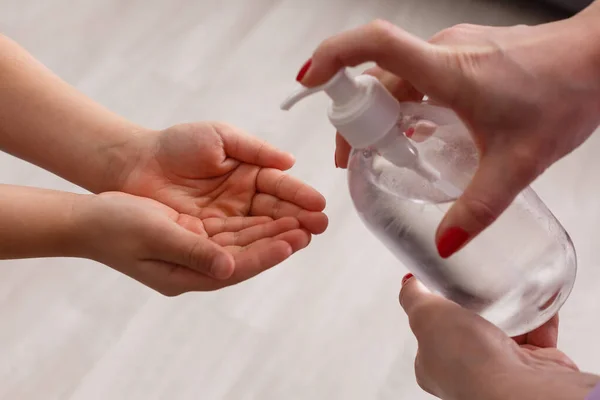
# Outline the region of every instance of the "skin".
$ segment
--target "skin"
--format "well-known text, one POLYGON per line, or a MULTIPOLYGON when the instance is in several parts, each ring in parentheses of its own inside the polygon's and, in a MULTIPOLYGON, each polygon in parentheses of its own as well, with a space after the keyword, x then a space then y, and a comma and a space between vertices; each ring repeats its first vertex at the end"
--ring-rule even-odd
POLYGON ((75 256, 99 261, 167 295, 176 295, 189 291, 213 290, 241 282, 283 261, 309 244, 312 235, 322 233, 327 227, 324 198, 314 189, 283 172, 295 165, 292 156, 228 124, 217 122, 202 122, 178 125, 162 130, 147 129, 118 116, 85 96, 54 75, 17 44, 6 37, 0 38, 0 149, 52 172, 90 191, 91 195, 80 196, 69 193, 1 185, 0 225, 11 228, 0 229, 0 258, 75 256))
MULTIPOLYGON (((450 209, 438 228, 437 241, 456 228, 468 233, 463 245, 493 223, 520 192, 547 168, 582 144, 600 124, 600 1, 596 1, 587 9, 570 19, 536 26, 490 27, 464 24, 447 29, 424 41, 385 21, 378 21, 334 36, 321 43, 314 52, 308 70, 299 76, 300 82, 309 88, 325 83, 341 68, 374 61, 378 66, 366 72, 377 77, 401 101, 420 101, 426 94, 431 101, 453 109, 469 129, 480 154, 479 167, 466 190, 450 209)), ((486 321, 450 302, 428 292, 413 278, 403 287, 400 299, 419 345, 415 368, 417 379, 423 389, 442 399, 584 399, 600 379, 596 376, 579 372, 573 362, 556 348, 558 321, 557 317, 533 333, 512 340, 486 321)), ((347 168, 350 147, 338 133, 336 140, 336 166, 347 168)))
MULTIPOLYGON (((435 238, 439 241, 450 228, 461 228, 472 239, 495 220, 524 188, 555 162, 582 144, 594 131, 600 122, 600 48, 597 44, 600 37, 600 2, 596 2, 586 10, 571 19, 535 26, 490 27, 463 24, 441 31, 428 41, 424 41, 385 21, 378 21, 334 36, 321 43, 313 53, 311 66, 300 81, 309 88, 328 81, 341 67, 358 65, 368 61, 375 61, 379 67, 367 72, 378 77, 400 101, 417 100, 426 95, 434 102, 453 109, 468 127, 480 153, 479 167, 465 191, 442 220, 435 238)), ((336 164, 346 168, 350 148, 339 134, 337 138, 336 164)))
POLYGON ((430 292, 414 278, 409 278, 403 285, 400 295, 400 303, 408 317, 410 326, 418 342, 418 351, 415 362, 415 372, 418 384, 428 393, 445 400, 473 400, 477 399, 492 400, 535 400, 539 399, 560 400, 583 400, 600 380, 598 376, 580 372, 573 361, 556 348, 558 336, 558 317, 555 317, 543 326, 526 335, 511 339, 493 325, 477 315, 445 299, 430 292))

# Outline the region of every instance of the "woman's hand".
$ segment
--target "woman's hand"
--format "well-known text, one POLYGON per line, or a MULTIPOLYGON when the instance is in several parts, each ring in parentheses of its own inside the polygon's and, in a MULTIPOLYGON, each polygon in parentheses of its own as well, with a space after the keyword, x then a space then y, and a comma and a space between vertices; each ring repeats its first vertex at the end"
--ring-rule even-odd
POLYGON ((268 221, 285 217, 291 217, 297 220, 306 231, 312 234, 322 233, 327 228, 327 218, 322 212, 325 206, 325 200, 316 190, 283 172, 294 165, 294 157, 227 124, 202 122, 175 126, 160 132, 143 133, 129 143, 135 146, 131 152, 131 164, 124 169, 125 173, 119 186, 119 191, 154 199, 181 213, 203 220, 210 218, 218 218, 225 221, 230 218, 236 218, 240 221, 257 217, 268 217, 268 221))
POLYGON ((282 262, 293 253, 307 246, 310 240, 310 234, 301 228, 297 218, 285 217, 275 220, 267 216, 245 217, 239 216, 227 217, 208 214, 200 218, 180 213, 169 207, 151 199, 116 192, 90 196, 80 196, 72 207, 71 218, 75 227, 73 238, 76 245, 72 255, 89 258, 105 264, 166 295, 176 295, 190 291, 209 291, 232 285, 250 278, 282 262))
MULTIPOLYGON (((494 221, 521 191, 550 165, 576 148, 596 129, 600 120, 600 23, 600 2, 592 8, 569 20, 536 26, 492 27, 469 25, 460 25, 440 32, 428 42, 418 39, 390 23, 379 21, 335 36, 324 41, 314 53, 310 63, 302 69, 297 80, 310 87, 324 83, 342 67, 353 66, 374 60, 380 67, 370 72, 381 79, 400 100, 418 100, 425 94, 432 100, 453 109, 469 127, 480 152, 480 165, 470 184, 440 224, 436 240, 453 244, 451 254, 494 221)), ((347 165, 349 146, 338 136, 336 163, 343 168, 347 165)))
POLYGON ((526 335, 512 339, 486 320, 452 302, 431 293, 414 278, 406 277, 400 295, 400 302, 409 319, 410 326, 418 342, 418 350, 415 362, 415 371, 418 384, 426 391, 444 400, 530 400, 540 399, 583 400, 598 382, 600 377, 579 372, 577 366, 563 353, 556 349, 558 330, 558 316, 540 328, 526 335))

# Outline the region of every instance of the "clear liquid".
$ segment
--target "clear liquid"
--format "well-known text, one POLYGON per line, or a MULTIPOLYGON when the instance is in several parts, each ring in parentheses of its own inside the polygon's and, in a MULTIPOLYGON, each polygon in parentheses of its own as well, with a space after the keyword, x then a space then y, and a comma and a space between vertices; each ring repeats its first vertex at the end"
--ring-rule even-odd
POLYGON ((491 227, 485 231, 449 259, 439 257, 434 240, 436 229, 453 200, 409 169, 396 167, 373 151, 354 151, 351 157, 349 169, 349 186, 354 203, 364 223, 409 270, 431 290, 479 314, 512 336, 528 332, 542 325, 554 315, 567 298, 574 282, 576 270, 575 252, 570 239, 560 224, 531 189, 526 189, 491 227))

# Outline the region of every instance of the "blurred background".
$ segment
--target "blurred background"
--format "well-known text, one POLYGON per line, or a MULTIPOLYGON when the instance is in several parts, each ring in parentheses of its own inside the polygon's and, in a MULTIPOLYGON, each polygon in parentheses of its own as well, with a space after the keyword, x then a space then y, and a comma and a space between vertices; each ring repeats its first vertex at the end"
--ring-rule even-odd
MULTIPOLYGON (((109 108, 138 123, 155 129, 181 122, 210 119, 228 121, 295 154, 298 161, 291 173, 318 188, 328 198, 329 231, 313 240, 311 246, 278 267, 246 283, 214 293, 195 293, 168 299, 101 265, 80 260, 61 259, 3 262, 0 271, 0 399, 122 399, 283 400, 308 399, 429 399, 415 384, 413 366, 416 345, 396 298, 405 269, 362 226, 350 203, 344 171, 333 168, 333 132, 326 119, 326 98, 318 97, 301 104, 291 113, 280 112, 279 103, 294 86, 296 73, 321 39, 380 17, 391 21, 425 39, 443 28, 465 22, 489 25, 534 24, 565 17, 565 11, 548 4, 529 1, 475 0, 17 0, 0 0, 0 31, 17 41, 66 81, 109 108)), ((585 370, 600 372, 600 345, 597 340, 600 323, 600 267, 597 254, 600 215, 597 174, 600 138, 592 137, 587 144, 544 174, 533 186, 573 237, 579 256, 579 276, 574 292, 562 311, 561 348, 585 370)), ((0 158, 0 182, 76 191, 82 190, 37 168, 3 154, 0 158)), ((575 8, 590 1, 554 0, 575 8)))

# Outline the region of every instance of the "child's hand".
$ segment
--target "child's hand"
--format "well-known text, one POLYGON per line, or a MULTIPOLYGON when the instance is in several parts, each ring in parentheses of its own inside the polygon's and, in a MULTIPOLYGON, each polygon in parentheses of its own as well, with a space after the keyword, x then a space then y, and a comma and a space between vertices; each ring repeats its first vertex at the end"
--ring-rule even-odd
MULTIPOLYGON (((92 196, 81 196, 72 206, 72 220, 76 231, 75 238, 78 248, 76 254, 105 264, 168 296, 178 295, 190 291, 206 291, 218 289, 244 281, 283 261, 293 253, 307 246, 311 235, 302 228, 296 218, 284 217, 275 221, 267 216, 230 216, 199 206, 196 213, 200 218, 180 213, 154 200, 115 192, 92 196)), ((227 201, 225 188, 217 192, 227 201)))
POLYGON ((302 227, 312 234, 322 233, 327 227, 327 218, 322 212, 325 206, 325 200, 316 190, 283 172, 294 165, 294 157, 228 124, 203 122, 175 126, 160 132, 147 132, 137 135, 126 152, 132 162, 124 168, 124 176, 118 184, 119 191, 155 199, 179 212, 203 219, 211 217, 227 218, 268 217, 274 219, 289 217, 297 219, 302 227))

